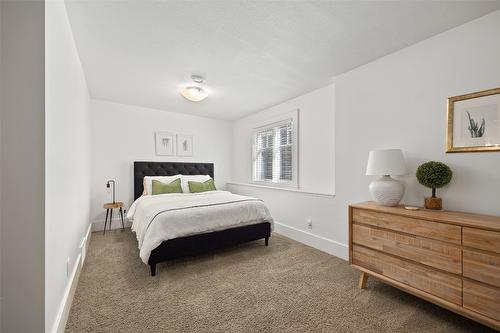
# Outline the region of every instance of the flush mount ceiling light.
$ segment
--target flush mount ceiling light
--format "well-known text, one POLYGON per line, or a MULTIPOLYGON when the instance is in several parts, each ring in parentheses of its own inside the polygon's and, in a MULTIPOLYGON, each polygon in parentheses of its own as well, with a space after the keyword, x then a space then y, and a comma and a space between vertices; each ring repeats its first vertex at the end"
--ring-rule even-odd
POLYGON ((204 81, 203 77, 196 75, 192 75, 191 77, 194 82, 198 84, 199 85, 193 85, 182 88, 180 92, 183 97, 190 101, 194 102, 198 102, 203 100, 208 96, 208 92, 206 90, 199 86, 204 81))

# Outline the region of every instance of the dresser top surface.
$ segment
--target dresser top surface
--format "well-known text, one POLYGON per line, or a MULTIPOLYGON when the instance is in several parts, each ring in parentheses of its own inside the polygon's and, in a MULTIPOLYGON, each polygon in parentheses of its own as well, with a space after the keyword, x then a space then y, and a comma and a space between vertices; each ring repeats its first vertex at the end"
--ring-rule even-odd
POLYGON ((496 231, 500 231, 500 216, 495 216, 453 211, 434 211, 421 208, 418 210, 408 210, 404 208, 404 205, 393 207, 380 206, 373 202, 361 202, 363 203, 351 204, 350 207, 368 210, 402 216, 439 222, 463 226, 483 229, 496 231))

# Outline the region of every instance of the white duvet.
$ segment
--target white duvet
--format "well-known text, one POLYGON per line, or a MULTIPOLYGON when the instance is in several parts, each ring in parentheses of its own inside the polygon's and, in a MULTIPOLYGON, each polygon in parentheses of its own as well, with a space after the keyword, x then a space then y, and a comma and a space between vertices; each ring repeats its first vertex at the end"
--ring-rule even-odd
POLYGON ((199 193, 174 193, 140 197, 132 204, 127 215, 128 219, 133 221, 132 229, 136 234, 140 251, 140 256, 144 263, 147 263, 152 250, 166 240, 241 226, 255 224, 267 221, 273 223, 272 217, 264 203, 259 199, 238 195, 225 191, 210 191, 199 193))

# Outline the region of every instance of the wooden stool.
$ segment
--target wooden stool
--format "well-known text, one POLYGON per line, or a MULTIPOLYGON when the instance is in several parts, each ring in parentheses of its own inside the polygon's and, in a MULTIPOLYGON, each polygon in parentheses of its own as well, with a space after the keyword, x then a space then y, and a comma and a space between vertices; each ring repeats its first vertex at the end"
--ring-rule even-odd
POLYGON ((113 213, 113 209, 117 208, 118 209, 121 216, 122 230, 124 230, 124 225, 123 210, 123 206, 124 206, 122 202, 117 202, 113 203, 106 203, 102 206, 106 209, 106 216, 104 229, 103 234, 105 234, 108 219, 108 215, 110 216, 109 221, 109 230, 111 230, 111 225, 113 213))

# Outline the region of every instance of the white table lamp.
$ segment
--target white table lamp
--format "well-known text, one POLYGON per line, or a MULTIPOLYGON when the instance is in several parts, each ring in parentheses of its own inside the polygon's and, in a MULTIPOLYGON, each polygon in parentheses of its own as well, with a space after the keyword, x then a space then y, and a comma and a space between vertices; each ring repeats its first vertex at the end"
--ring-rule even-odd
POLYGON ((384 206, 396 206, 402 199, 404 192, 404 184, 401 182, 392 178, 391 176, 398 175, 404 175, 408 173, 402 151, 399 149, 389 149, 385 150, 376 150, 370 151, 367 164, 366 175, 383 176, 371 182, 369 188, 373 200, 377 203, 384 206))

